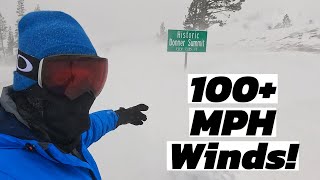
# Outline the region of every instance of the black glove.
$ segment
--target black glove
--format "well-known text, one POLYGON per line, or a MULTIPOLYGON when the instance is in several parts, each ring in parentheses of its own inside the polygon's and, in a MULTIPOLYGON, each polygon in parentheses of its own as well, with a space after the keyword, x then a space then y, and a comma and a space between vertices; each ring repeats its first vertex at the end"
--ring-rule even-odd
POLYGON ((142 125, 144 120, 145 121, 147 120, 147 116, 140 111, 147 111, 149 107, 147 105, 143 104, 139 104, 139 105, 126 109, 122 107, 118 110, 115 111, 116 113, 119 117, 116 128, 117 127, 124 124, 129 124, 129 123, 137 126, 138 125, 142 125))

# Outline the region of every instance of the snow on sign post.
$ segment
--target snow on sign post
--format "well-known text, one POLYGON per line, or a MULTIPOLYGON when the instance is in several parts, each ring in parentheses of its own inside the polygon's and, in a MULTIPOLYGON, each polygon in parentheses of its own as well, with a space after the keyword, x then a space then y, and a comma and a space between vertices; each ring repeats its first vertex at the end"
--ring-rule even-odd
POLYGON ((167 51, 170 52, 185 52, 185 69, 187 66, 187 53, 190 52, 206 52, 207 42, 207 31, 203 31, 185 30, 168 30, 168 34, 167 51))

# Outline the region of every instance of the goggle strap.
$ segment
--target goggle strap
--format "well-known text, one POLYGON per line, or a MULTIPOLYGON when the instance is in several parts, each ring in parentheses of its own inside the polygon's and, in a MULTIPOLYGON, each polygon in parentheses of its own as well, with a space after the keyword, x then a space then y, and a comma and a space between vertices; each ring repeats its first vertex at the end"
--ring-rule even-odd
POLYGON ((19 50, 18 49, 17 62, 16 71, 20 74, 36 81, 38 81, 38 75, 40 60, 25 53, 19 50))

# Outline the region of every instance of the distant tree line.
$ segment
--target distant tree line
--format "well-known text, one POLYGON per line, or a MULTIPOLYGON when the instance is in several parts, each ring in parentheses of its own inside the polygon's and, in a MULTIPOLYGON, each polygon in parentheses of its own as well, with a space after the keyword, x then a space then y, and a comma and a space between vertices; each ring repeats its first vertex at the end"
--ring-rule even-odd
MULTIPOLYGON (((18 0, 17 2, 17 6, 16 10, 17 18, 15 25, 15 29, 13 30, 11 26, 7 24, 7 22, 4 16, 3 16, 0 11, 0 57, 3 56, 9 56, 14 54, 14 50, 18 47, 18 35, 19 37, 18 30, 18 24, 20 20, 24 15, 26 12, 26 10, 24 6, 24 0, 18 0)), ((40 11, 40 7, 38 4, 33 11, 40 11)))

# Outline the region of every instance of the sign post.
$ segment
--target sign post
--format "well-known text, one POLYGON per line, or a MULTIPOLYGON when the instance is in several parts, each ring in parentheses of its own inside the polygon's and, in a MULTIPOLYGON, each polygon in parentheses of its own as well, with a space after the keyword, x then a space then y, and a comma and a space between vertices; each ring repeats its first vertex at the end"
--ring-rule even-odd
POLYGON ((184 68, 187 69, 187 64, 188 52, 185 52, 185 61, 184 68))
POLYGON ((206 52, 207 42, 207 31, 203 31, 183 30, 168 30, 168 34, 167 51, 170 52, 185 52, 185 69, 187 68, 187 64, 188 52, 206 52))

